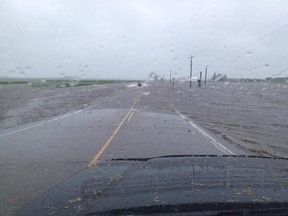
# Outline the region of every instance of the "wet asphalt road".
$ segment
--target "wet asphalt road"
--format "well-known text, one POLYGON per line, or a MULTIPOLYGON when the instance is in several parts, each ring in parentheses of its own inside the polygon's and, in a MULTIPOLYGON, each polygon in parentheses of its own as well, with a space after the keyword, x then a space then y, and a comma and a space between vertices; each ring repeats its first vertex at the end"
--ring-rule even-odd
POLYGON ((0 156, 0 215, 13 215, 24 206, 55 185, 82 169, 96 165, 99 160, 109 160, 115 158, 138 158, 171 155, 184 155, 188 154, 199 155, 247 154, 248 153, 231 145, 220 138, 202 129, 177 110, 173 104, 163 98, 154 96, 149 86, 140 88, 134 87, 128 88, 109 98, 103 98, 94 105, 90 107, 53 118, 47 121, 27 125, 17 128, 1 131, 0 136, 1 151, 0 156))

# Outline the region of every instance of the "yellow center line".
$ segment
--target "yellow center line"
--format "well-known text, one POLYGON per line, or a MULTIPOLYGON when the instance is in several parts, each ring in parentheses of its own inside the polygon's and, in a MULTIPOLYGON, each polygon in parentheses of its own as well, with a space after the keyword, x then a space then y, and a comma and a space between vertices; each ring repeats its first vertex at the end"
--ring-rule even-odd
POLYGON ((130 121, 134 113, 134 111, 132 112, 131 113, 127 121, 127 122, 131 122, 130 121))
POLYGON ((125 121, 132 112, 136 103, 136 102, 140 97, 142 95, 138 95, 137 100, 135 101, 133 105, 129 110, 125 116, 119 124, 112 134, 102 147, 100 150, 89 163, 87 167, 89 168, 93 166, 98 162, 100 158, 108 147, 112 142, 115 137, 124 123, 125 121))
POLYGON ((140 102, 140 98, 141 94, 139 97, 138 96, 135 102, 135 103, 139 103, 140 102))
POLYGON ((138 95, 131 100, 136 103, 139 98, 140 98, 141 94, 138 95))

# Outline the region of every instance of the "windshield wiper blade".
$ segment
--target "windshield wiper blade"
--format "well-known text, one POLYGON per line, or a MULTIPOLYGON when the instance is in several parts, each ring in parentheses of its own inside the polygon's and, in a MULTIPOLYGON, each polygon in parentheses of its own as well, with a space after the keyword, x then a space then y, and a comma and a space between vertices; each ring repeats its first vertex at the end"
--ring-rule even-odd
POLYGON ((146 161, 154 159, 167 158, 173 158, 190 157, 219 157, 223 155, 198 155, 186 154, 184 155, 167 155, 151 157, 143 158, 115 158, 110 160, 115 161, 146 161))
POLYGON ((244 203, 246 202, 240 203, 218 203, 197 203, 185 204, 171 205, 167 204, 159 205, 144 206, 131 208, 117 209, 99 212, 92 212, 84 215, 86 216, 107 215, 140 215, 163 214, 175 214, 188 213, 192 215, 199 215, 200 212, 202 216, 203 215, 211 216, 224 215, 230 216, 235 215, 252 215, 256 216, 265 215, 282 216, 287 215, 288 212, 287 203, 283 202, 259 203, 244 203))
POLYGON ((240 158, 256 158, 271 159, 275 159, 288 160, 288 158, 276 157, 266 156, 248 155, 217 155, 213 154, 201 155, 197 154, 197 155, 190 154, 186 154, 184 155, 168 155, 151 157, 141 158, 114 158, 109 160, 114 161, 148 161, 154 159, 168 158, 172 158, 191 157, 197 157, 201 158, 206 157, 222 157, 229 158, 227 157, 240 158))

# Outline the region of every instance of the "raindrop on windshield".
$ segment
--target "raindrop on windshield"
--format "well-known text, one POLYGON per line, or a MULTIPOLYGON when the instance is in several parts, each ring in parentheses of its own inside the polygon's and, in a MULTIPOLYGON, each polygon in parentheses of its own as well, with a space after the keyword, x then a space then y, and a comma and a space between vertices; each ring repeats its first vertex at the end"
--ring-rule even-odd
POLYGON ((216 17, 217 16, 213 15, 211 17, 211 22, 215 22, 216 17))
POLYGON ((73 58, 70 57, 66 58, 66 62, 69 63, 73 62, 72 61, 72 59, 73 58))
POLYGON ((251 51, 247 51, 246 54, 247 56, 251 56, 252 52, 251 51))
POLYGON ((62 28, 58 28, 57 31, 58 33, 62 33, 63 31, 63 29, 62 28))

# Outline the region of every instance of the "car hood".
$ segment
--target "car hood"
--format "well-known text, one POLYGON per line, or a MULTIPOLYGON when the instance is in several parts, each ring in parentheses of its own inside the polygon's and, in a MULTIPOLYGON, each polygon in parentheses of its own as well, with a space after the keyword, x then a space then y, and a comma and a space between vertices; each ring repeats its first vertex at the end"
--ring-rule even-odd
POLYGON ((84 215, 90 213, 102 212, 120 209, 152 206, 169 205, 221 203, 282 203, 287 201, 288 180, 287 175, 288 160, 255 157, 237 156, 190 156, 169 156, 153 158, 116 159, 112 161, 99 162, 96 166, 82 170, 67 179, 47 192, 41 197, 34 201, 19 212, 19 215, 47 215, 51 214, 60 215, 84 215))

